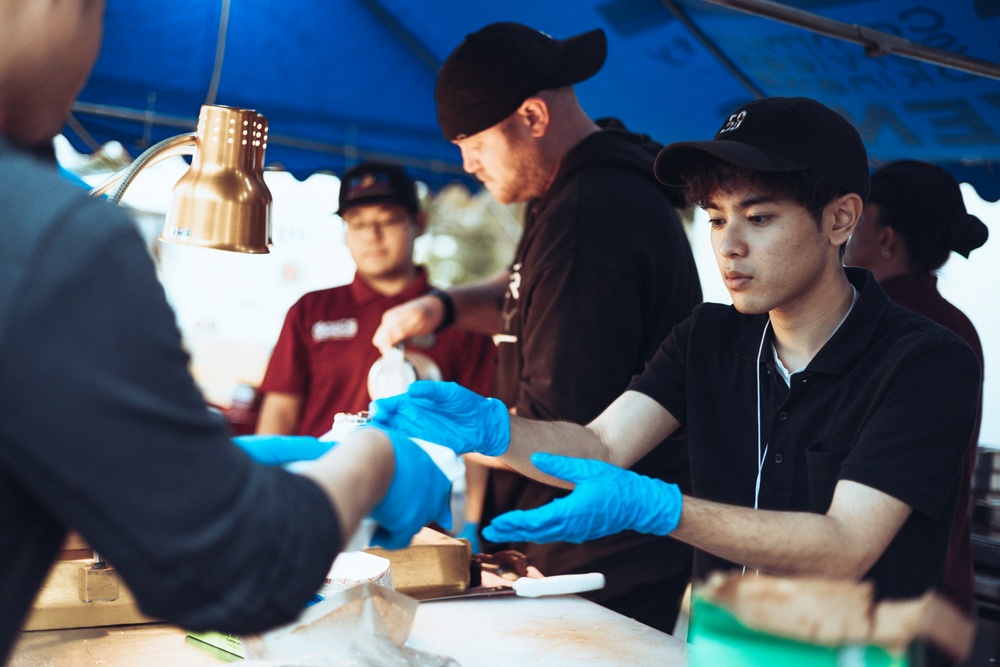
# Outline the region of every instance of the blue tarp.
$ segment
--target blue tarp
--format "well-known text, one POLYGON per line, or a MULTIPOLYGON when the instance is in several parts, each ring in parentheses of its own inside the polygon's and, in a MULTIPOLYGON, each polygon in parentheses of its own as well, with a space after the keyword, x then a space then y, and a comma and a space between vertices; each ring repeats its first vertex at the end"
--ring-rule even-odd
MULTIPOLYGON (((301 177, 321 168, 338 173, 360 159, 375 156, 399 159, 434 188, 462 175, 458 149, 443 140, 437 126, 432 92, 438 65, 466 34, 494 21, 515 20, 562 38, 601 26, 609 37, 609 57, 600 74, 576 87, 583 106, 592 117, 613 116, 662 142, 710 138, 730 110, 755 96, 806 95, 844 112, 862 133, 874 166, 896 159, 919 159, 941 164, 989 200, 1000 199, 1000 80, 895 55, 869 57, 861 46, 781 22, 694 0, 469 0, 187 0, 182 3, 138 3, 127 0, 108 0, 104 48, 88 84, 81 93, 74 118, 97 143, 116 138, 135 155, 159 139, 193 129, 201 103, 253 108, 270 119, 269 167, 283 167, 301 177)), ((1000 0, 796 0, 777 3, 849 24, 857 24, 922 44, 1000 64, 1000 0)), ((66 132, 79 150, 89 149, 70 125, 66 132)))

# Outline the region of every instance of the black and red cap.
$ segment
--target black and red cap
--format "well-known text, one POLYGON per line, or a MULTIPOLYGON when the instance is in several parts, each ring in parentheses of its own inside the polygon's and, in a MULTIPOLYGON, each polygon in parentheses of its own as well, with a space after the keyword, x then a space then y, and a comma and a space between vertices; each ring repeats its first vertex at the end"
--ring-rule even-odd
POLYGON ((360 164, 347 171, 341 180, 339 199, 339 207, 336 213, 342 216, 346 211, 355 206, 377 204, 392 204, 401 206, 414 215, 419 212, 419 203, 415 183, 401 166, 395 164, 369 161, 360 164))

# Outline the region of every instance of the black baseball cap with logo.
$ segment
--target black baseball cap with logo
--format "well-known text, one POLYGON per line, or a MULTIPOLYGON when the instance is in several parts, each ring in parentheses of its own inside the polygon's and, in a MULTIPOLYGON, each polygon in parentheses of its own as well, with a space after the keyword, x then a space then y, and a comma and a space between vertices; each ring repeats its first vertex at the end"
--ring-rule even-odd
POLYGON ((454 141, 476 134, 493 126, 514 113, 524 100, 542 91, 566 87, 590 78, 600 70, 606 60, 607 48, 606 34, 599 29, 561 40, 519 23, 502 22, 489 25, 467 36, 445 60, 438 75, 435 92, 438 120, 445 138, 454 141))
POLYGON ((419 213, 419 204, 415 183, 401 166, 395 164, 369 161, 360 164, 346 172, 341 180, 339 199, 339 207, 336 213, 342 216, 346 211, 355 206, 377 204, 393 204, 401 206, 413 214, 419 213))
POLYGON ((739 167, 762 172, 789 172, 810 170, 826 176, 848 193, 856 193, 865 201, 870 191, 870 178, 867 152, 859 134, 852 124, 839 113, 812 99, 775 97, 756 100, 742 106, 729 116, 711 141, 680 142, 669 145, 662 149, 656 159, 654 170, 657 177, 665 185, 682 186, 681 172, 693 161, 707 154, 739 167))

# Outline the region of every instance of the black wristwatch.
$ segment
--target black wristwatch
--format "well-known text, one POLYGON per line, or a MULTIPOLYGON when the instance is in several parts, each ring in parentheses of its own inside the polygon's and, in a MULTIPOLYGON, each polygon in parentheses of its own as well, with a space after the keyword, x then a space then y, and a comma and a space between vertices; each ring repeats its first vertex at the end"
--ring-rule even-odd
POLYGON ((450 295, 446 292, 437 288, 433 288, 427 292, 427 294, 436 297, 442 302, 444 309, 444 316, 439 326, 435 329, 435 333, 439 333, 454 323, 456 315, 454 303, 450 295))

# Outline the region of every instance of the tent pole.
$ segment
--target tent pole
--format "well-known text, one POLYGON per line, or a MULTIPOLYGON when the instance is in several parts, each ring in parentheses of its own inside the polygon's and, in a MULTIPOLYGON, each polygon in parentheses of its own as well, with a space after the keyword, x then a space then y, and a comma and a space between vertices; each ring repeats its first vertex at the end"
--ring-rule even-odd
POLYGON ((222 0, 220 11, 220 20, 217 35, 216 49, 212 73, 204 104, 209 105, 215 105, 221 77, 221 72, 224 60, 226 38, 228 27, 230 12, 230 0, 222 0))
POLYGON ((389 30, 398 38, 403 45, 407 48, 435 75, 439 72, 441 63, 435 55, 403 24, 377 0, 361 0, 363 5, 389 30))
MULTIPOLYGON (((394 153, 358 150, 357 146, 330 143, 271 133, 268 138, 268 144, 309 151, 337 155, 354 161, 367 160, 390 161, 438 173, 467 177, 461 165, 456 165, 446 161, 394 153)), ((190 131, 198 125, 196 119, 179 116, 139 111, 128 108, 82 102, 75 102, 72 111, 77 114, 131 121, 165 127, 179 128, 190 131)))
POLYGON ((661 0, 663 5, 668 8, 671 12, 688 30, 716 59, 733 77, 758 100, 766 96, 762 90, 758 87, 727 57, 723 54, 717 46, 696 24, 691 21, 686 12, 672 0, 661 0))
POLYGON ((887 54, 893 54, 991 78, 1000 80, 1000 64, 916 43, 903 38, 854 24, 847 24, 768 0, 701 0, 704 2, 771 19, 809 30, 826 36, 857 43, 864 47, 869 56, 874 57, 887 54))
POLYGON ((76 101, 72 108, 73 112, 88 115, 126 120, 166 127, 182 128, 189 131, 197 127, 197 118, 171 115, 148 111, 141 111, 130 108, 76 101))

